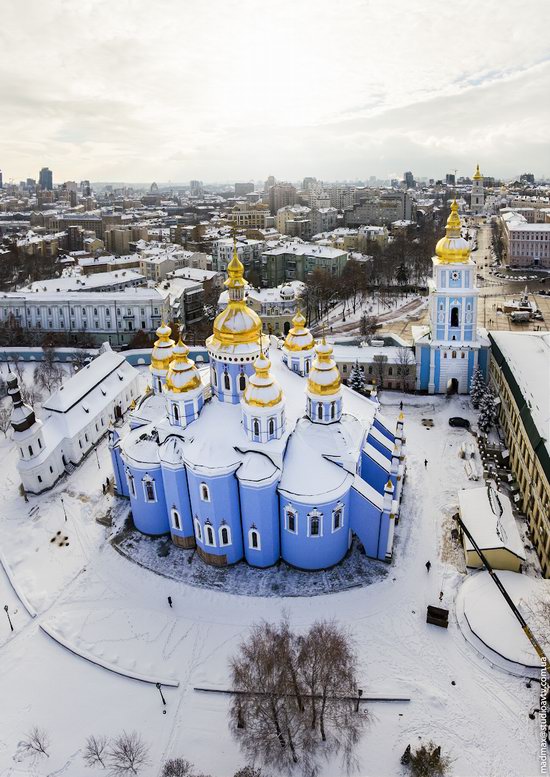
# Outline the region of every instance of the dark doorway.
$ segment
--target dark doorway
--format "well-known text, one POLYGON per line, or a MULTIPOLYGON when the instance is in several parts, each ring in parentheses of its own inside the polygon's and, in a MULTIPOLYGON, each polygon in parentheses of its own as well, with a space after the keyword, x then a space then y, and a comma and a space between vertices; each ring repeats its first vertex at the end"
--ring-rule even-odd
POLYGON ((458 327, 459 325, 459 314, 458 307, 453 307, 451 310, 451 324, 450 322, 451 327, 458 327))
POLYGON ((447 395, 451 395, 459 393, 458 392, 459 386, 459 382, 457 378, 453 378, 448 381, 447 388, 447 395))

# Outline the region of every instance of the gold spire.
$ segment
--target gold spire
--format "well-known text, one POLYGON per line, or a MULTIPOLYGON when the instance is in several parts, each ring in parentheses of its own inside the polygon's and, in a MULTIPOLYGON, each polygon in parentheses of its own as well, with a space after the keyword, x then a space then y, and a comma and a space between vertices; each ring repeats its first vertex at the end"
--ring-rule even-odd
POLYGON ((333 349, 331 345, 326 343, 326 339, 323 335, 322 342, 316 346, 316 357, 313 362, 312 367, 307 380, 307 389, 311 394, 318 395, 332 395, 338 392, 341 386, 341 377, 338 369, 332 357, 333 349))
POLYGON ((156 333, 158 338, 155 342, 152 352, 150 370, 157 369, 163 370, 168 369, 172 355, 172 349, 175 343, 170 337, 171 333, 171 328, 162 321, 161 326, 157 328, 156 333))
POLYGON ((483 177, 481 173, 480 174, 479 164, 478 162, 476 169, 476 171, 473 177, 473 180, 481 180, 483 177))
POLYGON ((176 393, 182 393, 196 388, 201 385, 201 379, 193 360, 188 359, 189 349, 185 344, 180 337, 177 344, 173 349, 173 354, 166 379, 166 389, 171 392, 176 393))
POLYGON ((299 308, 292 319, 293 326, 289 331, 286 336, 283 347, 291 351, 305 351, 313 349, 315 345, 315 341, 309 329, 305 326, 306 320, 299 308))
POLYGON ((282 389, 272 376, 270 372, 271 364, 270 360, 261 352, 259 357, 255 360, 254 365, 255 374, 250 377, 243 395, 243 402, 250 406, 259 407, 272 407, 280 403, 282 399, 282 389))
POLYGON ((461 235, 461 222, 458 210, 458 204, 455 198, 451 205, 451 211, 446 224, 446 235, 437 242, 436 249, 436 254, 441 262, 456 263, 468 262, 471 250, 469 244, 461 235))
POLYGON ((244 297, 246 282, 244 278, 244 267, 238 256, 236 236, 234 233, 233 257, 227 267, 228 277, 224 284, 228 290, 228 305, 215 319, 212 336, 207 340, 207 346, 215 348, 220 346, 226 346, 255 343, 261 335, 262 323, 256 312, 247 306, 244 297))

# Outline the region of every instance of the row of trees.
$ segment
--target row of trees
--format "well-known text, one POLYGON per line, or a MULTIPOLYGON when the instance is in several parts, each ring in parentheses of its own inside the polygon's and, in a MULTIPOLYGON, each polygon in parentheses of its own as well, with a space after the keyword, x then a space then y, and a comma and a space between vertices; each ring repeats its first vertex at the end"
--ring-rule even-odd
POLYGON ((478 425, 479 430, 484 434, 488 434, 497 423, 498 419, 498 406, 495 395, 492 390, 486 383, 480 368, 476 367, 472 376, 470 387, 470 396, 474 408, 479 410, 478 425))

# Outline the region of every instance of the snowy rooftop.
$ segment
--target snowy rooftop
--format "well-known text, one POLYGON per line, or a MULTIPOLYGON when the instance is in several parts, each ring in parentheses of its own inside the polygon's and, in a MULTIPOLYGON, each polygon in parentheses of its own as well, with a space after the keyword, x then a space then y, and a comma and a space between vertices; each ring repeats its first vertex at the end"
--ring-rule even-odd
MULTIPOLYGON (((519 558, 525 561, 525 554, 523 544, 513 514, 510 500, 505 494, 497 493, 491 486, 463 489, 458 492, 461 518, 481 550, 498 549, 506 549, 519 558)), ((469 539, 465 537, 466 549, 470 551, 474 549, 469 539)))
POLYGON ((146 280, 144 276, 135 270, 129 269, 125 270, 97 273, 89 275, 81 275, 75 274, 34 282, 29 286, 19 290, 25 292, 39 293, 41 292, 84 291, 86 290, 93 291, 98 288, 111 285, 116 286, 122 283, 129 283, 133 282, 142 283, 146 280))
POLYGON ((288 242, 274 248, 265 251, 264 255, 294 254, 304 256, 320 256, 326 258, 337 258, 348 253, 336 248, 307 243, 288 242))

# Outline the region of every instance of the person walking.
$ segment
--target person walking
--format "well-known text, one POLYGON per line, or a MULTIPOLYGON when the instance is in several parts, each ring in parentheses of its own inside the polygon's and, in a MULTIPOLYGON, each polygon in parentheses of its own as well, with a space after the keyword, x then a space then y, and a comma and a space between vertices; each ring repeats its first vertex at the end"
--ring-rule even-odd
POLYGON ((400 401, 400 409, 402 412, 403 408, 403 401, 400 401))
POLYGON ((173 605, 171 596, 168 596, 167 599, 168 603, 170 607, 171 609, 173 605))
POLYGON ((425 468, 427 468, 428 462, 428 461, 426 458, 424 461, 425 468))
POLYGON ((425 565, 428 573, 430 572, 431 566, 431 562, 428 560, 425 565))

